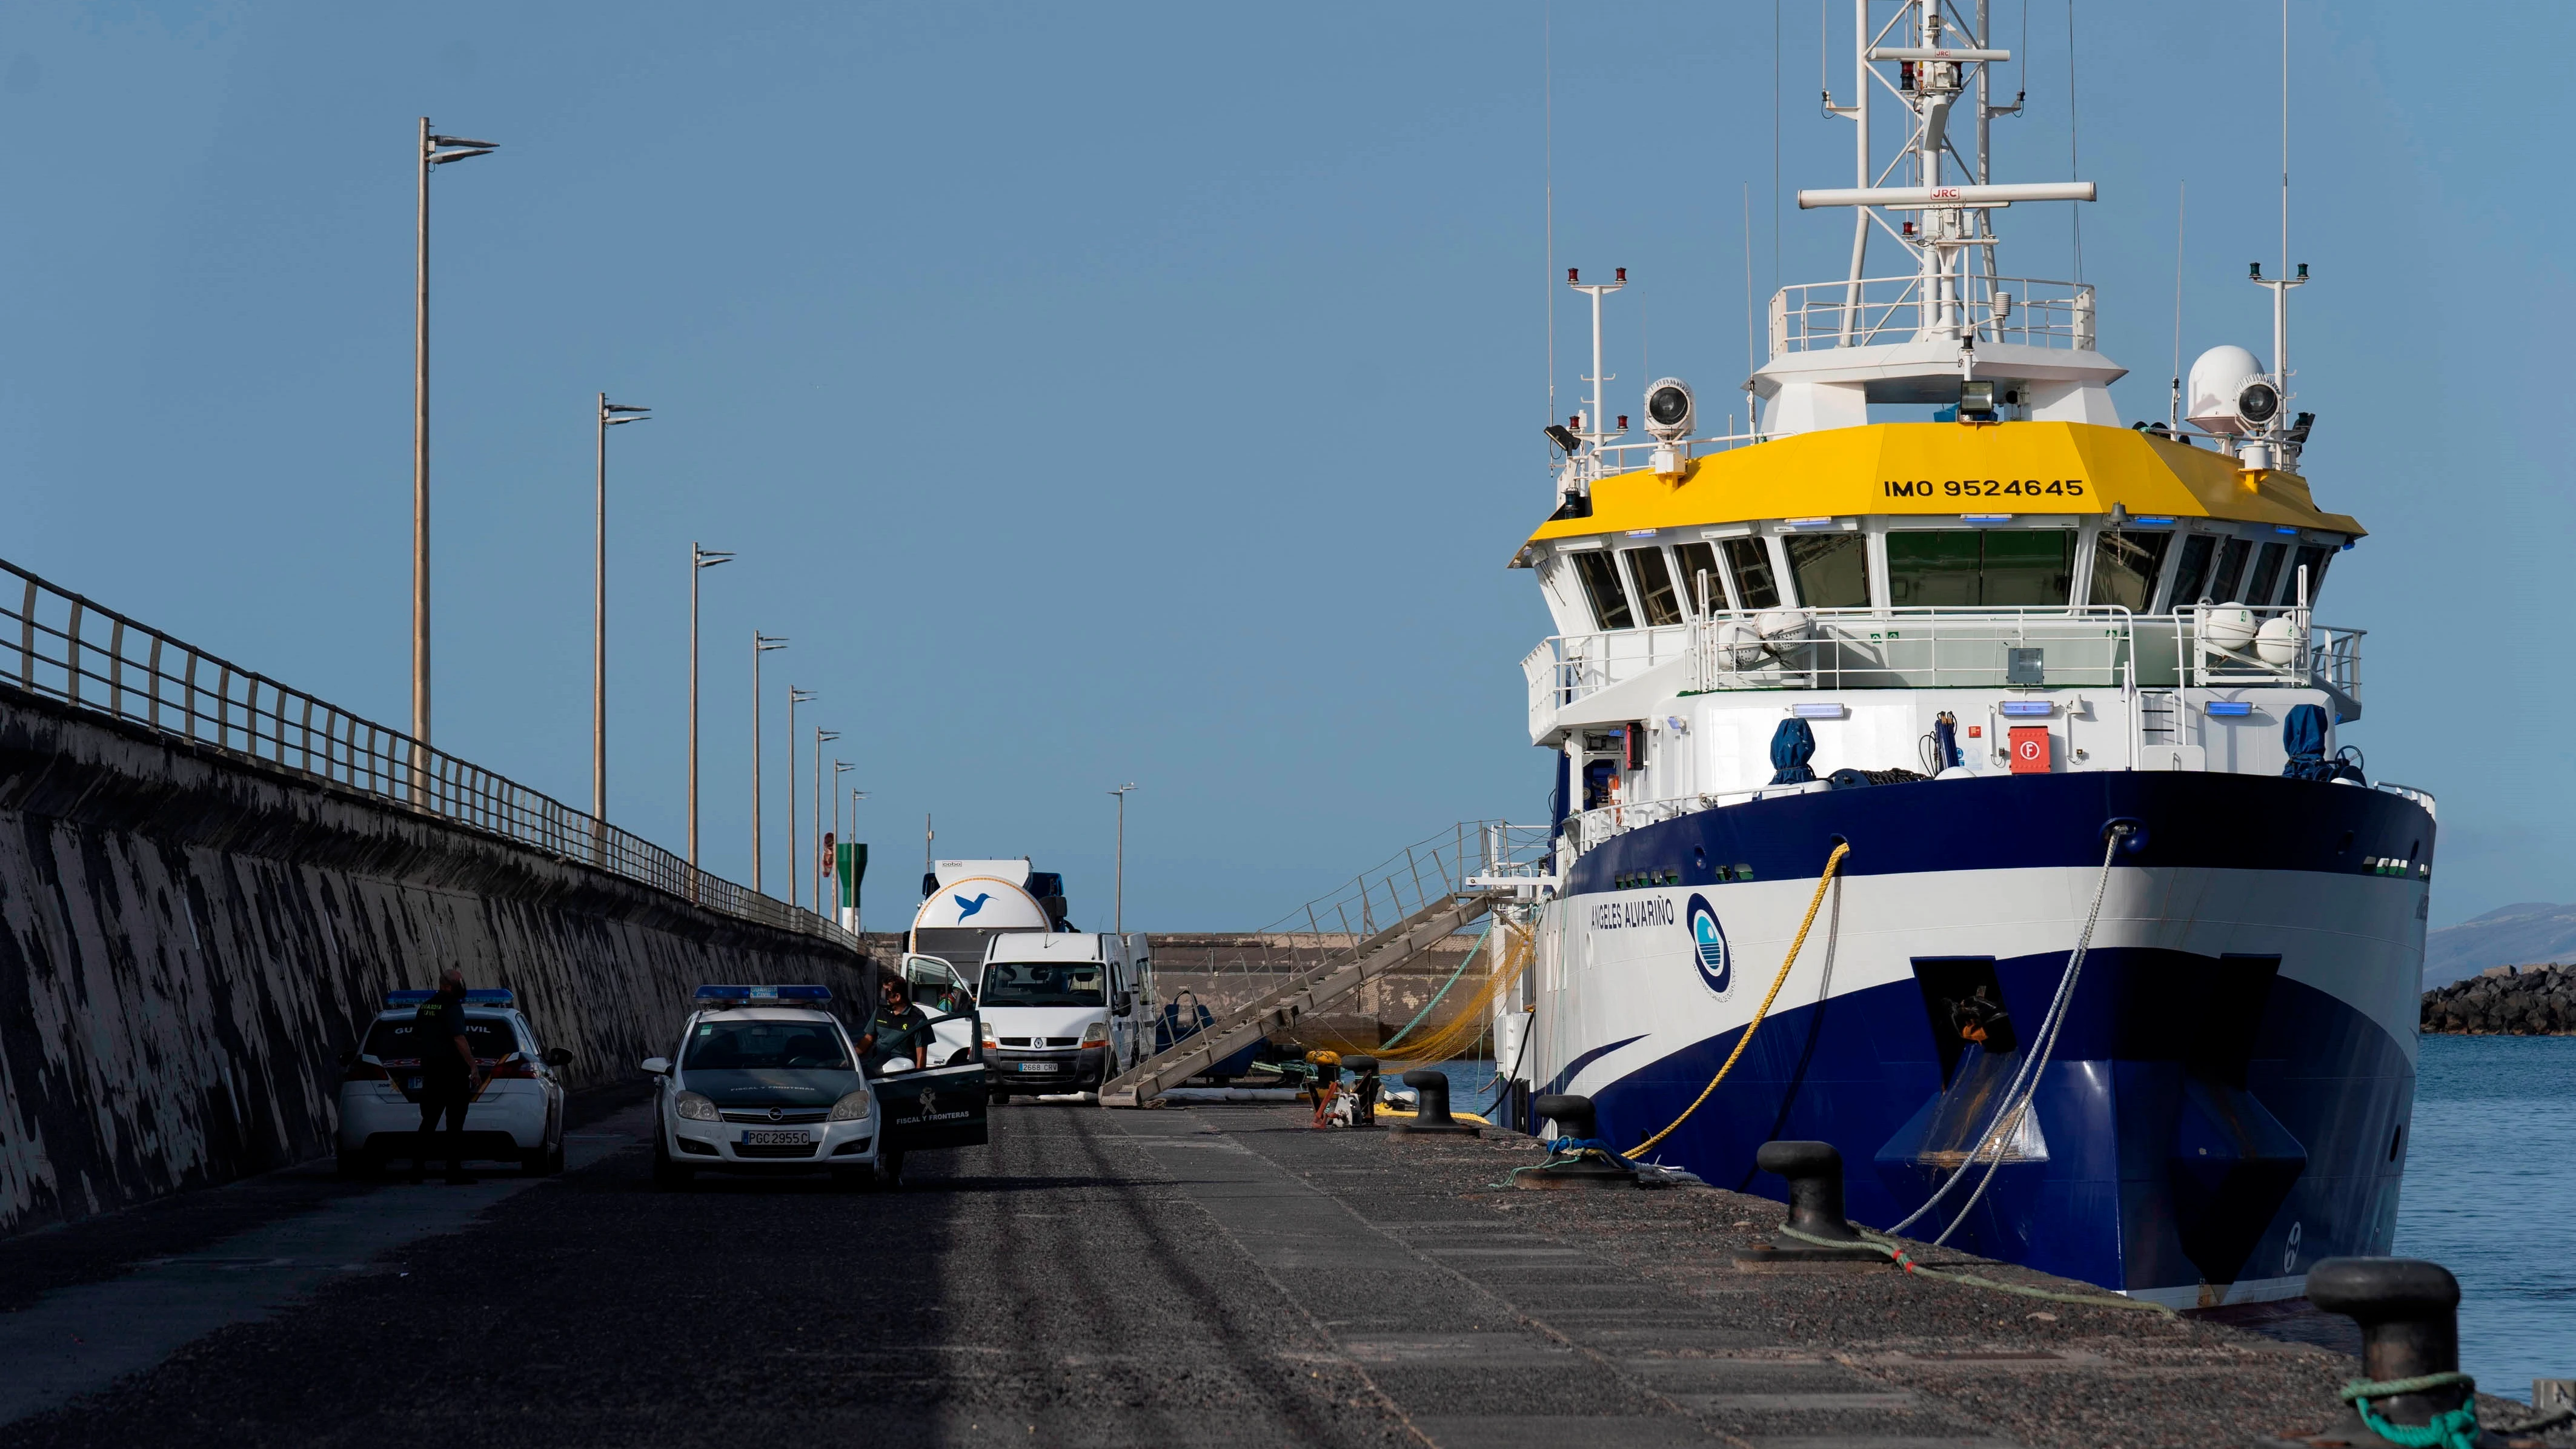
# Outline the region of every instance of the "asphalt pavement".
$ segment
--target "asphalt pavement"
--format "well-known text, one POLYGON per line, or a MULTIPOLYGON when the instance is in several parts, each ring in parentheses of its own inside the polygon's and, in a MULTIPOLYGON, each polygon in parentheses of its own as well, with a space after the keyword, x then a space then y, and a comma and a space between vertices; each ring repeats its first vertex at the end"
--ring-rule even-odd
MULTIPOLYGON (((1728 1255, 1779 1221, 1776 1204, 1720 1191, 1533 1193, 1492 1187, 1531 1145, 1308 1130, 1297 1108, 1234 1106, 1131 1112, 1025 1102, 996 1111, 992 1146, 915 1157, 906 1190, 886 1195, 800 1180, 707 1179, 680 1193, 651 1187, 641 1107, 628 1106, 582 1129, 574 1171, 530 1183, 270 1190, 268 1220, 219 1192, 192 1195, 225 1231, 189 1233, 184 1199, 150 1232, 75 1228, 53 1235, 51 1287, 0 1301, 0 1445, 672 1445, 847 1442, 874 1445, 1755 1445, 1776 1448, 2232 1443, 2325 1424, 2350 1361, 2329 1351, 2154 1314, 2038 1302, 1866 1269, 1739 1273, 1728 1255), (121 1346, 110 1356, 62 1340, 101 1333, 121 1346)), ((0 1247, 0 1270, 29 1258, 25 1239, 0 1247)))

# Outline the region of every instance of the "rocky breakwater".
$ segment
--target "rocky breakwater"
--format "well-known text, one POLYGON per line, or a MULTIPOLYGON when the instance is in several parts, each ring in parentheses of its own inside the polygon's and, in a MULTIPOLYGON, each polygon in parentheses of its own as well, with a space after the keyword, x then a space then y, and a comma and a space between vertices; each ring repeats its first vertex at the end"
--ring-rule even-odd
POLYGON ((2420 1025, 2423 1031, 2474 1034, 2576 1034, 2576 968, 2553 963, 2546 965, 2493 967, 2479 975, 2426 991, 2422 998, 2420 1025))

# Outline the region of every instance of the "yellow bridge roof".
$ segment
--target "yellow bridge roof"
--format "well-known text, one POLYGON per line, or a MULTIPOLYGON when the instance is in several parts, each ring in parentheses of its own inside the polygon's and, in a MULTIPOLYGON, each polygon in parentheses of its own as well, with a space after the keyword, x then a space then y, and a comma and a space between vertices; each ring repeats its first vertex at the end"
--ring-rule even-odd
POLYGON ((1644 470, 1602 478, 1593 487, 1591 516, 1544 522, 1530 541, 1625 531, 1823 516, 2108 513, 2116 502, 2134 516, 2202 517, 2363 535, 2357 520, 2317 509, 2305 478, 2285 471, 2240 469, 2231 455, 2122 428, 2063 422, 1948 423, 1877 423, 1801 434, 1697 458, 1673 482, 1644 470))

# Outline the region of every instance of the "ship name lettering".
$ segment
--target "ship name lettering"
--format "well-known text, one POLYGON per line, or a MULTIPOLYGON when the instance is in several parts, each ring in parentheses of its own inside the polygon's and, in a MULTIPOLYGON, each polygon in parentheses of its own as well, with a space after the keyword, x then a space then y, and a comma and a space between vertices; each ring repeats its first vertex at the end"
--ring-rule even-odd
POLYGON ((1610 930, 1674 924, 1676 915, 1673 903, 1669 899, 1647 898, 1599 904, 1593 908, 1591 923, 1595 930, 1610 930))

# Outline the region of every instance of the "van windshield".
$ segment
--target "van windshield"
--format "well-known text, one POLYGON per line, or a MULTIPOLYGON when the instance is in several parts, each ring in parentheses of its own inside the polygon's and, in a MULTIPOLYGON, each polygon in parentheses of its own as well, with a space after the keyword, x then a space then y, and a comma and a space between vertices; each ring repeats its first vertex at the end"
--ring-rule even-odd
POLYGON ((980 1002, 984 1007, 1021 1006, 1078 1007, 1104 1005, 1103 973, 1099 963, 994 962, 987 965, 980 1002))

